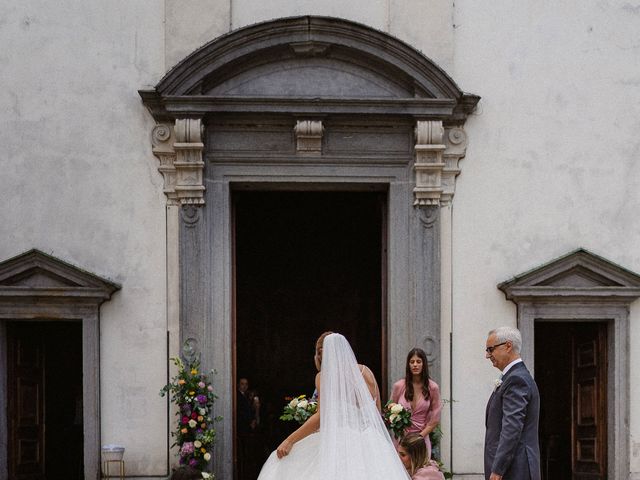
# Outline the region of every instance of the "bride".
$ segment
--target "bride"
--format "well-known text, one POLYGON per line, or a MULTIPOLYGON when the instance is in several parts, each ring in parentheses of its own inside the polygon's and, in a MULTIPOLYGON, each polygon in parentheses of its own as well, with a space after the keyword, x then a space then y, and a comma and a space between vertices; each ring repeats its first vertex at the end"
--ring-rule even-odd
POLYGON ((327 331, 317 340, 315 360, 319 372, 316 376, 316 388, 319 394, 318 411, 286 439, 281 444, 265 463, 257 480, 409 480, 408 475, 398 456, 380 415, 380 403, 378 387, 374 375, 368 367, 357 364, 353 351, 344 336, 327 331))

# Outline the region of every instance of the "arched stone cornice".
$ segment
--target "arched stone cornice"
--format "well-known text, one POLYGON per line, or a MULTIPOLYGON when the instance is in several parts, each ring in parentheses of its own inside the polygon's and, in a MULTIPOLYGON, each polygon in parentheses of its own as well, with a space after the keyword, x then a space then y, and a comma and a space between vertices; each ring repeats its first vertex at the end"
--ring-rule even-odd
POLYGON ((474 109, 479 97, 464 93, 442 69, 413 47, 388 34, 354 22, 330 17, 305 16, 274 20, 235 30, 212 41, 194 52, 178 64, 159 82, 154 90, 140 91, 143 100, 158 121, 187 116, 201 117, 209 113, 226 112, 287 112, 297 114, 406 114, 421 118, 439 119, 446 123, 463 123, 467 115, 474 109), (358 94, 357 90, 343 94, 337 94, 329 89, 321 92, 308 91, 308 95, 288 92, 279 95, 258 90, 248 93, 218 87, 248 72, 256 71, 264 66, 297 61, 299 67, 315 62, 318 69, 323 67, 317 63, 325 60, 349 66, 353 70, 347 73, 370 83, 379 83, 381 93, 374 98, 358 94))

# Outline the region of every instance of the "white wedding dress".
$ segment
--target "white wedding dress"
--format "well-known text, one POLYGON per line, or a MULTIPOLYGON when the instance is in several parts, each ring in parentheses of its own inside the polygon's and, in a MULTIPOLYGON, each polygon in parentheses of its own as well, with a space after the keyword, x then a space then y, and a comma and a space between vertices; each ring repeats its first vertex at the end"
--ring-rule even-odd
POLYGON ((401 462, 359 368, 352 350, 346 339, 341 334, 331 334, 324 339, 320 383, 320 430, 295 443, 289 454, 280 460, 274 451, 262 468, 258 480, 408 480, 409 476, 401 462))

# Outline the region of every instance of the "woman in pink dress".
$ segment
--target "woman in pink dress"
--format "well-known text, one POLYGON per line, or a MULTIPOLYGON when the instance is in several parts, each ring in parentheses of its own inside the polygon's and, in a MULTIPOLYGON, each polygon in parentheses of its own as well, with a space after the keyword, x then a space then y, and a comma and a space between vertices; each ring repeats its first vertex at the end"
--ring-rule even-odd
POLYGON ((440 415, 442 407, 438 384, 429 378, 427 359, 424 351, 419 348, 414 348, 409 353, 407 357, 405 378, 398 381, 392 386, 391 401, 400 404, 411 411, 411 425, 407 428, 406 433, 416 433, 423 437, 427 450, 428 458, 431 458, 431 444, 429 438, 429 433, 434 430, 440 421, 440 415))
POLYGON ((444 475, 439 469, 436 463, 428 458, 426 445, 421 436, 415 433, 411 433, 404 436, 398 445, 397 450, 401 460, 410 475, 412 480, 444 480, 444 475))

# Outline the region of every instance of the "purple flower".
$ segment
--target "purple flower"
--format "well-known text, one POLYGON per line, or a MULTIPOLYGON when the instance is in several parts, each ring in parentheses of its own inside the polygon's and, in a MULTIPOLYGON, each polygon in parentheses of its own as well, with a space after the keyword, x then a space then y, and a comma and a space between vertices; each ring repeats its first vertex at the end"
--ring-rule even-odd
POLYGON ((189 464, 190 466, 195 468, 197 466, 198 462, 195 458, 191 458, 193 459, 190 459, 189 464))
POLYGON ((185 457, 189 455, 194 453, 194 444, 191 442, 185 442, 182 447, 180 451, 180 456, 185 457))
POLYGON ((206 404, 207 402, 207 396, 202 394, 200 394, 196 397, 197 399, 197 401, 201 404, 206 404))

